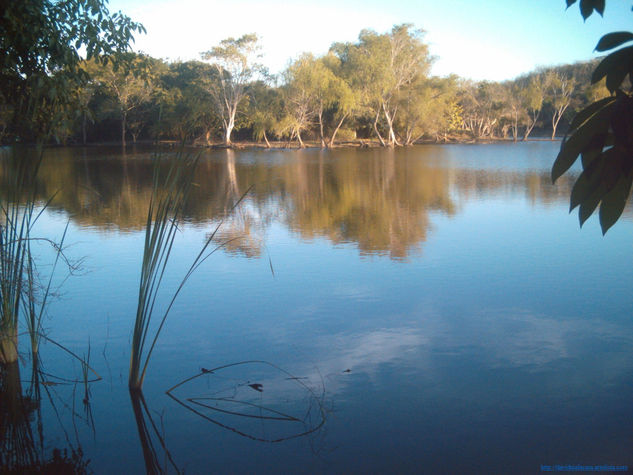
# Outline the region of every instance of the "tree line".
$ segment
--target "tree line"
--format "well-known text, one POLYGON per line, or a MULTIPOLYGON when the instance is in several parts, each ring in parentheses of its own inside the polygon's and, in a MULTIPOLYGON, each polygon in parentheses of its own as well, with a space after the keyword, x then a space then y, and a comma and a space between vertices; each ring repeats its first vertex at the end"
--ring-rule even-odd
POLYGON ((50 80, 43 84, 23 84, 24 94, 37 93, 47 106, 26 113, 14 95, 0 93, 0 139, 6 143, 34 141, 46 129, 51 141, 59 143, 83 143, 108 141, 171 140, 211 145, 220 142, 228 146, 234 141, 256 141, 271 146, 271 140, 293 142, 303 147, 306 140, 317 141, 323 148, 354 140, 371 141, 385 146, 408 145, 424 141, 444 142, 506 139, 525 140, 536 134, 553 138, 567 128, 574 113, 608 94, 602 84, 591 84, 590 77, 596 63, 588 62, 539 69, 510 81, 499 82, 466 80, 456 76, 438 77, 430 74, 433 59, 424 40, 424 31, 403 23, 384 33, 363 29, 356 42, 334 43, 325 55, 301 54, 280 75, 271 75, 260 63, 259 38, 254 34, 226 39, 201 55, 198 61, 168 62, 140 53, 118 51, 105 60, 93 58, 80 60, 72 70, 61 66, 46 72, 50 80), (55 100, 63 86, 65 101, 55 100))

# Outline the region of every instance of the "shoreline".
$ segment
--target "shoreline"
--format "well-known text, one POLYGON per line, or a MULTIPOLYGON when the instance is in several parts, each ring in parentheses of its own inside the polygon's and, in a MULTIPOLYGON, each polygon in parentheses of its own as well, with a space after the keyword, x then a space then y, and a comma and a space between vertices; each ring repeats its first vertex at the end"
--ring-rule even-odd
MULTIPOLYGON (((244 141, 236 141, 229 145, 219 142, 208 144, 203 144, 196 141, 185 143, 185 147, 215 150, 229 149, 236 150, 307 150, 320 149, 324 150, 335 149, 371 149, 404 148, 423 145, 483 145, 507 143, 544 142, 554 142, 562 140, 562 136, 552 139, 548 137, 534 137, 527 140, 517 140, 500 138, 482 139, 435 141, 422 141, 407 145, 384 146, 374 139, 362 139, 351 141, 339 142, 331 146, 322 146, 320 141, 305 141, 302 148, 298 143, 283 141, 270 142, 270 146, 264 142, 244 141)), ((89 147, 122 147, 121 142, 92 142, 84 144, 77 143, 59 144, 46 144, 46 148, 69 147, 74 148, 89 147)), ((157 141, 147 140, 143 140, 133 143, 127 143, 125 147, 130 148, 137 146, 157 146, 171 148, 175 148, 181 145, 181 142, 174 140, 161 140, 157 141)), ((12 144, 6 144, 1 147, 8 147, 12 144)))

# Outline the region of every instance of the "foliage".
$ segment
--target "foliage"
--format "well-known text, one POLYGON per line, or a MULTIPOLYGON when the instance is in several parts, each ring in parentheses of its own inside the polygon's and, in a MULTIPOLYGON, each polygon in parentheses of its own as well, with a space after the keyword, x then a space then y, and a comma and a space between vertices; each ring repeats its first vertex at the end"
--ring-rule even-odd
POLYGON ((163 62, 141 54, 129 53, 116 54, 117 64, 109 63, 103 64, 97 61, 86 61, 82 63, 82 67, 90 79, 90 85, 98 87, 106 91, 111 100, 109 106, 119 116, 121 123, 121 142, 125 147, 127 131, 131 132, 136 143, 136 138, 147 121, 146 114, 142 114, 142 109, 148 107, 154 96, 160 94, 159 77, 166 67, 163 62))
POLYGON ((404 23, 382 33, 362 30, 356 42, 334 43, 326 55, 303 54, 291 62, 278 83, 257 63, 259 55, 258 37, 253 34, 224 40, 202 55, 205 60, 168 63, 144 55, 124 52, 108 55, 109 61, 95 58, 80 62, 71 68, 60 67, 47 73, 39 91, 24 90, 38 99, 30 114, 17 114, 18 106, 0 93, 0 139, 34 141, 38 137, 48 137, 58 143, 95 141, 163 139, 211 144, 218 138, 230 146, 235 130, 240 132, 240 138, 266 142, 270 146, 269 138, 286 138, 304 143, 305 138, 320 140, 322 147, 334 146, 340 129, 345 128, 361 139, 373 137, 384 146, 409 145, 422 141, 455 141, 529 138, 534 135, 555 137, 559 130, 566 132, 574 113, 609 94, 602 82, 590 85, 592 62, 543 68, 503 83, 467 81, 456 77, 440 78, 429 76, 431 59, 422 31, 404 23), (19 135, 12 119, 20 115, 19 135), (64 92, 64 100, 59 100, 60 87, 64 92))
POLYGON ((127 51, 135 32, 145 32, 144 28, 121 13, 110 14, 105 0, 22 0, 18 1, 3 1, 3 13, 0 20, 0 94, 4 101, 12 105, 13 115, 11 122, 11 132, 16 135, 34 138, 30 124, 38 114, 47 119, 45 128, 36 132, 45 134, 58 118, 54 113, 57 106, 67 104, 72 98, 72 89, 66 86, 77 78, 85 78, 79 66, 81 60, 80 51, 85 50, 88 59, 95 58, 105 62, 110 54, 127 51))
POLYGON ((379 34, 371 30, 362 30, 357 43, 342 43, 334 44, 331 50, 341 61, 341 69, 347 82, 357 93, 361 104, 367 115, 373 118, 372 127, 381 144, 387 145, 379 130, 379 119, 384 118, 388 139, 388 144, 392 146, 400 144, 394 127, 398 110, 400 97, 422 77, 427 77, 431 62, 427 45, 422 42, 423 30, 413 28, 411 24, 394 25, 390 33, 379 34))
POLYGON ((160 88, 162 93, 158 107, 161 112, 158 127, 158 134, 170 137, 174 137, 181 141, 201 135, 211 135, 211 129, 220 128, 221 124, 213 106, 213 99, 209 91, 211 82, 216 80, 217 71, 210 65, 197 61, 170 63, 167 71, 162 75, 160 88))
POLYGON ((249 96, 250 98, 248 115, 250 119, 250 125, 252 132, 253 138, 258 141, 263 139, 269 148, 268 134, 279 135, 280 129, 280 124, 283 117, 283 98, 279 89, 271 87, 264 81, 256 81, 249 86, 249 96))
MULTIPOLYGON (((633 78, 633 46, 623 46, 633 40, 633 32, 615 32, 602 36, 595 49, 600 52, 615 50, 602 59, 592 74, 591 81, 593 85, 604 79, 610 95, 591 104, 577 114, 571 124, 569 133, 562 142, 561 149, 552 168, 552 178, 554 182, 573 165, 580 155, 583 170, 576 181, 571 193, 570 209, 579 208, 579 217, 581 226, 599 205, 599 218, 603 234, 616 222, 622 213, 629 197, 633 178, 633 99, 630 85, 633 78)), ((595 11, 602 15, 605 4, 604 0, 580 0, 581 15, 586 19, 595 11)), ((567 6, 574 4, 576 0, 567 0, 567 6)))

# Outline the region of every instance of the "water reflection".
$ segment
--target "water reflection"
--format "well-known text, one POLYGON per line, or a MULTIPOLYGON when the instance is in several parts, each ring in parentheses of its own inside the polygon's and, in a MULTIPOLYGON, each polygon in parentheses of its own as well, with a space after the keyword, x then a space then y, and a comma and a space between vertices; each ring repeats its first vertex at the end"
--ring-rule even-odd
POLYGON ((202 368, 200 372, 184 380, 168 390, 167 394, 181 406, 202 419, 245 438, 259 442, 277 443, 288 440, 307 436, 316 432, 325 425, 326 413, 324 405, 324 386, 320 392, 311 386, 315 383, 304 376, 295 376, 275 365, 265 361, 245 361, 210 369, 202 368))
MULTIPOLYGON (((471 163, 466 166, 446 156, 446 149, 420 147, 410 150, 368 150, 255 152, 206 152, 200 164, 191 198, 186 210, 187 220, 194 224, 225 219, 220 238, 229 242, 225 250, 249 257, 259 257, 265 245, 267 229, 272 221, 280 221, 303 239, 325 238, 336 244, 352 243, 364 254, 383 254, 395 259, 403 259, 420 249, 432 227, 429 215, 436 213, 451 216, 458 212, 465 201, 500 193, 524 197, 533 205, 567 201, 571 182, 559 180, 556 187, 551 186, 548 169, 478 168, 471 163), (232 213, 232 206, 250 186, 255 186, 241 207, 232 213)), ((151 189, 151 162, 157 158, 150 152, 140 152, 123 156, 109 153, 107 149, 59 149, 49 151, 41 171, 38 187, 41 197, 57 194, 51 208, 68 213, 77 225, 105 230, 133 231, 143 228, 151 189)))
POLYGON ((181 473, 166 445, 164 437, 151 414, 144 397, 142 391, 130 391, 130 398, 137 426, 146 469, 146 473, 151 475, 169 473, 169 466, 177 473, 181 473))
POLYGON ((122 463, 109 455, 117 452, 135 472, 142 471, 142 453, 148 473, 173 470, 166 446, 183 469, 197 473, 213 470, 241 473, 332 472, 470 473, 476 468, 485 473, 533 473, 541 463, 578 463, 578 453, 589 459, 631 464, 630 439, 633 328, 631 322, 630 223, 623 223, 605 238, 578 227, 566 214, 570 182, 549 183, 549 167, 555 144, 544 144, 540 156, 507 157, 507 147, 461 147, 467 156, 451 155, 452 147, 387 151, 213 152, 202 158, 175 263, 188 262, 186 242, 198 242, 223 219, 220 240, 229 254, 264 258, 258 261, 218 254, 191 282, 156 350, 154 375, 147 382, 149 406, 141 398, 131 399, 135 417, 112 417, 113 412, 130 407, 123 374, 127 371, 131 312, 135 305, 139 248, 151 183, 151 155, 138 152, 122 158, 104 151, 54 150, 45 164, 39 187, 42 197, 60 190, 53 205, 60 216, 47 212, 45 226, 63 230, 69 215, 79 251, 93 259, 94 273, 68 283, 72 305, 62 301, 52 307, 53 323, 73 342, 90 333, 95 348, 107 347, 111 386, 94 390, 98 443, 84 446, 98 471, 114 473, 122 463), (291 370, 300 379, 246 365, 214 370, 222 361, 267 360, 291 370), (318 431, 277 444, 264 443, 307 432, 320 424, 325 390, 327 422, 318 431), (190 373, 194 377, 170 392, 176 402, 161 393, 190 373), (313 457, 307 451, 322 438, 327 444, 313 457), (233 204, 253 184, 247 200, 233 211, 233 204), (275 263, 275 279, 268 272, 268 247, 275 263), (359 259, 358 254, 387 256, 383 259, 359 259), (423 259, 411 256, 423 247, 423 259))
POLYGON ((94 433, 94 422, 92 418, 89 385, 101 379, 88 364, 86 360, 78 358, 74 353, 43 336, 44 341, 40 348, 47 353, 46 343, 51 344, 62 352, 66 370, 76 362, 80 362, 82 375, 64 375, 56 370, 45 368, 39 353, 22 354, 20 360, 0 364, 0 473, 56 473, 79 474, 89 473, 89 460, 84 459, 82 448, 78 436, 77 424, 85 424, 94 433), (43 406, 47 406, 45 412, 53 411, 56 415, 59 431, 64 434, 65 448, 50 448, 50 444, 45 444, 43 406), (77 400, 77 388, 82 385, 84 389, 82 404, 84 412, 83 416, 79 413, 77 400), (75 443, 71 442, 71 432, 65 425, 71 425, 77 438, 75 443), (29 375, 26 386, 23 386, 25 369, 29 375))

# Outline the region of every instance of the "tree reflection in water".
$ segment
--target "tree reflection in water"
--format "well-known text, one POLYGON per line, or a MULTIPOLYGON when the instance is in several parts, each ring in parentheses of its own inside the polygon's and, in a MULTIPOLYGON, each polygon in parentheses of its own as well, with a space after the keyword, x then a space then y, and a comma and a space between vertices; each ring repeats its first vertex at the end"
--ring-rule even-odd
MULTIPOLYGON (((226 243, 226 251, 250 257, 260 257, 265 247, 267 229, 274 220, 282 223, 305 240, 325 238, 336 244, 354 244, 360 253, 386 255, 399 261, 419 251, 431 228, 430 213, 438 213, 451 216, 459 212, 462 199, 475 195, 522 191, 533 204, 567 200, 573 177, 552 187, 548 170, 482 169, 454 166, 440 155, 444 149, 422 147, 402 150, 366 150, 237 152, 230 150, 209 153, 201 157, 190 199, 185 211, 186 221, 194 225, 225 220, 217 239, 226 243), (238 209, 232 211, 232 205, 250 186, 254 187, 238 209)), ((152 152, 141 152, 121 157, 119 151, 95 148, 88 153, 74 149, 49 150, 41 169, 38 190, 42 197, 58 192, 51 208, 65 211, 76 224, 100 229, 141 230, 145 224, 145 211, 151 191, 152 152)))

